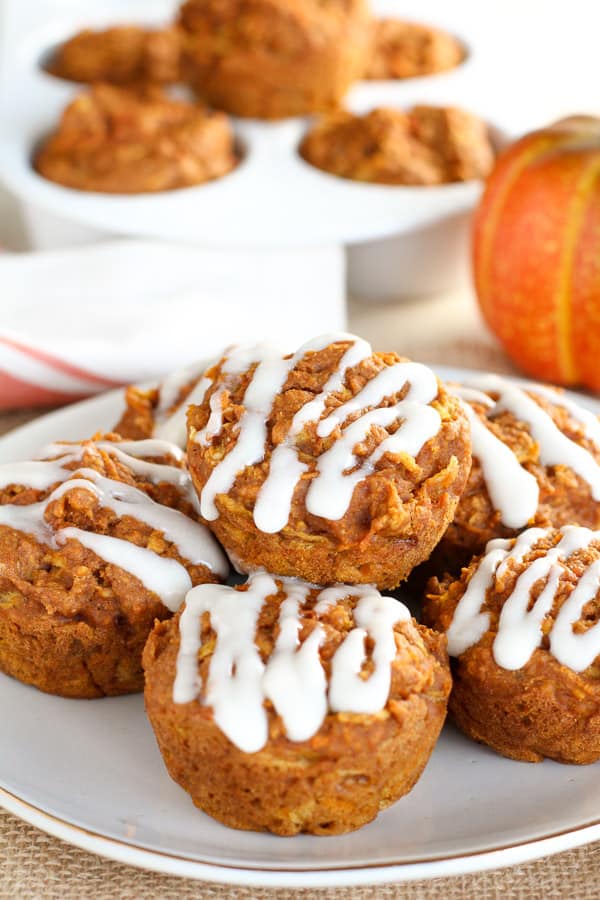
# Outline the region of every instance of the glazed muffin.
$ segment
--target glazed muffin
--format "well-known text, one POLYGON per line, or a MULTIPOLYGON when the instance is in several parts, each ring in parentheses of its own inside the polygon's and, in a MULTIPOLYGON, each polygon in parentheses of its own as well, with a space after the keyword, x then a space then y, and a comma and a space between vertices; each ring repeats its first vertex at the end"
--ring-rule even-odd
POLYGON ((343 111, 324 116, 310 129, 300 145, 301 156, 313 166, 337 176, 358 181, 392 185, 434 185, 483 178, 490 172, 494 159, 494 153, 486 124, 475 116, 461 109, 426 106, 416 106, 406 112, 391 108, 377 108, 362 116, 343 111))
POLYGON ((158 84, 174 83, 180 79, 180 59, 181 43, 177 28, 148 29, 130 25, 121 25, 102 30, 86 29, 77 33, 58 47, 46 70, 60 78, 78 82, 107 82, 123 85, 146 82, 158 84))
POLYGON ((148 87, 132 90, 105 84, 95 84, 88 92, 78 95, 65 109, 57 129, 42 145, 34 160, 35 169, 44 177, 61 185, 83 191, 128 194, 165 191, 200 184, 227 174, 237 163, 233 134, 228 119, 223 113, 207 111, 194 104, 169 98, 157 87, 148 87))
POLYGON ((428 624, 446 633, 452 661, 453 686, 449 709, 456 723, 470 737, 511 758, 535 763, 547 756, 560 762, 586 764, 600 758, 600 532, 576 526, 565 526, 559 530, 536 528, 526 530, 517 538, 492 540, 484 556, 476 558, 456 580, 450 576, 431 580, 423 617, 428 624))
POLYGON ((461 43, 452 35, 440 29, 413 22, 390 18, 386 18, 377 21, 374 26, 373 48, 366 74, 366 78, 379 80, 400 79, 429 75, 449 70, 457 66, 464 60, 465 52, 461 43))
POLYGON ((0 670, 43 691, 68 697, 90 698, 139 691, 143 686, 141 652, 155 619, 164 619, 176 611, 192 585, 223 580, 228 570, 224 555, 206 528, 197 521, 196 500, 179 449, 162 441, 120 442, 114 438, 90 442, 50 445, 44 459, 0 465, 0 670))
POLYGON ((188 0, 181 8, 178 23, 183 33, 187 66, 193 83, 202 98, 215 107, 239 116, 273 119, 327 110, 338 105, 353 81, 361 77, 367 64, 371 37, 371 21, 366 0, 188 0))
POLYGON ((445 639, 417 624, 402 604, 370 587, 337 586, 323 590, 296 580, 260 573, 238 588, 200 586, 189 593, 182 614, 169 622, 157 623, 144 650, 146 709, 170 776, 188 792, 197 807, 230 827, 289 835, 305 832, 320 835, 339 834, 359 828, 412 788, 424 768, 442 727, 450 685, 445 639))
POLYGON ((579 405, 558 389, 532 384, 521 384, 500 377, 481 375, 469 380, 469 386, 448 385, 448 389, 462 397, 463 408, 470 420, 473 446, 473 463, 465 491, 459 503, 453 520, 436 552, 438 570, 457 572, 476 554, 482 553, 488 541, 494 538, 515 536, 530 525, 559 526, 572 523, 600 529, 600 422, 596 416, 579 405))
POLYGON ((242 573, 260 568, 322 584, 335 582, 376 584, 380 588, 396 587, 420 561, 428 557, 453 515, 470 467, 470 444, 467 421, 458 401, 449 395, 428 367, 403 359, 394 353, 374 353, 367 342, 348 334, 320 336, 285 358, 265 345, 234 347, 204 375, 211 381, 202 403, 188 407, 188 464, 199 496, 201 513, 242 573))
POLYGON ((169 441, 184 450, 187 442, 186 412, 188 404, 201 403, 211 381, 202 378, 208 363, 204 363, 188 366, 175 371, 162 380, 156 387, 147 388, 131 385, 125 389, 124 410, 112 430, 123 438, 138 440, 153 437, 169 441))

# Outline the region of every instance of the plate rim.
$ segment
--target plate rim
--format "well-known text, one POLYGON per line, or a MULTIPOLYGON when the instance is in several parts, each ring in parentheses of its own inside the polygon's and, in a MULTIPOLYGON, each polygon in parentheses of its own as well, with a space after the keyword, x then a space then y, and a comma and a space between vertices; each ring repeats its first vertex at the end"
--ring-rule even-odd
MULTIPOLYGON (((25 800, 0 785, 0 807, 31 825, 80 849, 113 861, 162 874, 224 884, 281 888, 327 888, 414 881, 453 876, 515 865, 565 851, 600 839, 600 817, 578 827, 562 830, 532 839, 525 839, 488 849, 433 857, 412 862, 386 862, 305 869, 237 866, 203 861, 186 856, 150 849, 85 828, 25 800)), ((124 388, 117 388, 41 415, 0 437, 0 457, 5 448, 31 434, 32 440, 38 428, 96 406, 103 406, 122 396, 124 388)), ((464 367, 430 364, 443 380, 461 379, 483 371, 464 367)), ((597 412, 600 408, 600 399, 576 392, 568 392, 597 412)), ((530 379, 512 375, 522 382, 530 379)))
POLYGON ((277 888, 325 888, 406 882, 467 874, 517 865, 573 849, 600 839, 600 818, 579 828, 563 830, 538 839, 521 841, 492 849, 452 855, 409 863, 376 863, 368 865, 314 868, 307 870, 288 868, 284 869, 254 868, 205 862, 187 857, 151 850, 126 841, 121 841, 78 826, 43 810, 0 787, 0 807, 40 830, 71 845, 109 860, 144 870, 201 881, 212 881, 222 884, 277 888))

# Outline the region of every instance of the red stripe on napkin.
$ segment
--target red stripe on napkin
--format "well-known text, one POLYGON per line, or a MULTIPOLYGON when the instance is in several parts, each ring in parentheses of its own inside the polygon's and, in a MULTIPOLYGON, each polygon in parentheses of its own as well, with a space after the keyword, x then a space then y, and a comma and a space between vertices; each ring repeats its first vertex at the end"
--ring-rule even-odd
POLYGON ((38 348, 32 347, 17 341, 0 336, 0 342, 22 353, 26 354, 39 361, 51 366, 62 373, 70 375, 74 377, 86 379, 108 388, 117 387, 121 386, 122 382, 104 377, 90 372, 69 363, 38 348))
POLYGON ((43 387, 22 381, 4 372, 0 372, 0 411, 32 406, 53 406, 81 400, 85 395, 66 394, 62 392, 47 390, 43 387))

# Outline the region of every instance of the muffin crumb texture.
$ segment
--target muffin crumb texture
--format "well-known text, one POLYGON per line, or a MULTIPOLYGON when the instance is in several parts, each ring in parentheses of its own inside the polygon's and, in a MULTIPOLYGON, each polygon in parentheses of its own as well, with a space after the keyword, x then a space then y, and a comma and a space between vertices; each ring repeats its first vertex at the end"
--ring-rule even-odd
POLYGON ((395 108, 379 107, 364 115, 341 111, 322 117, 309 131, 301 143, 300 152, 303 158, 312 165, 331 174, 358 181, 392 185, 436 185, 484 178, 491 170, 494 160, 494 151, 486 124, 476 116, 456 107, 416 106, 405 112, 395 108))
POLYGON ((299 833, 339 834, 359 828, 412 788, 424 768, 442 727, 450 684, 444 638, 417 624, 402 604, 370 588, 339 585, 323 590, 296 580, 259 573, 242 587, 192 591, 182 612, 170 623, 157 623, 144 652, 146 708, 168 770, 202 810, 230 827, 291 835, 299 833))

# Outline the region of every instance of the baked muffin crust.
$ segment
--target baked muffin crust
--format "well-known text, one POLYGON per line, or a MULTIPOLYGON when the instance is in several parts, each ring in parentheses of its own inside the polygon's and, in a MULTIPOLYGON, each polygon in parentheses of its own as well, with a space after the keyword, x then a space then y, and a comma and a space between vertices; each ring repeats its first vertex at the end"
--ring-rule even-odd
POLYGON ((133 443, 111 439, 79 444, 56 444, 47 449, 47 459, 0 466, 0 670, 49 693, 86 698, 139 691, 142 687, 141 652, 154 620, 171 616, 193 584, 220 580, 228 573, 225 558, 208 532, 198 522, 194 497, 177 448, 156 441, 133 443))
POLYGON ((330 109, 338 105, 353 81, 361 77, 366 67, 371 43, 371 20, 365 0, 188 0, 181 8, 178 23, 183 33, 186 57, 191 78, 201 97, 214 106, 239 116, 274 119, 330 109))
POLYGON ((461 43, 452 35, 441 29, 414 22, 390 18, 386 18, 375 21, 374 26, 373 49, 366 75, 368 79, 386 80, 391 79, 402 79, 429 75, 449 70, 457 66, 464 60, 465 52, 461 43))
POLYGON ((373 583, 380 587, 395 587, 417 563, 428 557, 453 514, 470 466, 470 445, 467 424, 457 401, 449 396, 428 368, 391 354, 373 353, 368 343, 350 335, 325 335, 303 346, 294 356, 281 357, 279 351, 261 347, 236 347, 204 375, 212 382, 201 405, 189 407, 188 465, 200 498, 201 513, 241 571, 260 569, 302 577, 314 583, 373 583))
POLYGON ((181 44, 180 36, 176 28, 148 29, 132 25, 121 25, 102 30, 85 29, 77 33, 59 46, 47 68, 51 74, 64 79, 83 83, 106 82, 123 85, 142 83, 167 84, 177 82, 181 76, 180 66, 181 44))
POLYGON ((34 159, 34 167, 44 177, 61 185, 79 190, 123 194, 149 193, 194 186, 222 176, 233 170, 237 162, 233 136, 227 117, 223 113, 208 111, 194 104, 168 98, 158 87, 145 87, 133 90, 106 84, 95 84, 85 93, 79 95, 67 106, 55 132, 46 139, 34 159))
POLYGON ((564 526, 561 530, 533 528, 512 539, 490 541, 484 557, 476 557, 458 578, 431 579, 423 612, 424 620, 431 626, 447 634, 452 661, 453 687, 449 707, 452 717, 466 734, 510 758, 536 763, 546 757, 562 762, 585 764, 600 759, 600 653, 599 614, 600 533, 576 526, 564 526))
POLYGON ((522 384, 495 376, 477 376, 466 386, 448 385, 449 389, 460 396, 470 420, 473 440, 473 462, 467 485, 458 505, 454 518, 436 552, 438 571, 445 566, 455 573, 475 555, 481 553, 492 538, 513 536, 531 525, 559 527, 571 523, 600 528, 600 424, 596 416, 572 400, 559 389, 527 383, 522 384))
POLYGON ((261 573, 239 588, 190 593, 181 616, 169 623, 157 623, 144 652, 146 708, 171 777, 190 793, 195 805, 230 827, 290 835, 299 833, 338 834, 358 828, 412 788, 425 765, 441 729, 450 682, 443 639, 411 620, 408 610, 393 598, 383 598, 372 588, 339 586, 325 591, 292 579, 280 579, 261 573), (341 648, 358 645, 364 649, 361 675, 351 675, 350 699, 343 685, 348 675, 341 648), (224 684, 221 656, 230 652, 235 630, 234 675, 224 684), (356 629, 357 619, 366 630, 356 629), (198 689, 186 690, 194 682, 198 689))
POLYGON ((494 154, 485 123, 465 110, 449 107, 416 106, 406 112, 393 108, 379 107, 362 116, 343 111, 324 116, 307 133, 300 146, 301 156, 313 166, 340 177, 366 182, 394 185, 434 185, 483 178, 491 171, 494 154))

